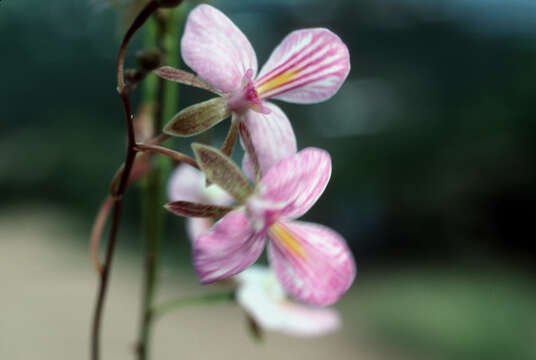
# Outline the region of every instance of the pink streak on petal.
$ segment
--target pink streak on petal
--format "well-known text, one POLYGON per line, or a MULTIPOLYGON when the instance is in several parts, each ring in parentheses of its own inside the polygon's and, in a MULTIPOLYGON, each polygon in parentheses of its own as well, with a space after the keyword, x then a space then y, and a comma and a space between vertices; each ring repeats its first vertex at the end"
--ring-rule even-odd
POLYGON ((186 223, 186 230, 189 238, 192 243, 202 234, 208 231, 214 222, 211 218, 187 218, 186 223))
POLYGON ((180 164, 173 172, 168 183, 167 191, 169 200, 174 201, 202 202, 202 198, 201 194, 202 190, 203 178, 202 172, 186 164, 180 164))
POLYGON ((193 251, 193 260, 194 266, 203 284, 211 283, 234 275, 242 271, 255 262, 261 254, 264 247, 265 232, 255 232, 250 228, 248 219, 243 209, 240 209, 229 213, 212 226, 210 230, 196 238, 192 245, 193 251))
POLYGON ((284 229, 293 237, 305 254, 305 256, 300 256, 287 247, 283 246, 281 240, 269 232, 270 239, 269 254, 270 262, 278 278, 287 292, 292 296, 302 301, 317 305, 328 305, 334 303, 351 286, 356 274, 356 267, 351 253, 346 244, 345 240, 336 232, 324 226, 316 224, 296 221, 288 222, 281 221, 277 224, 284 229))
POLYGON ((274 51, 267 62, 263 67, 255 83, 262 98, 274 97, 281 100, 298 103, 314 103, 327 100, 336 93, 348 75, 350 68, 348 48, 337 35, 326 29, 321 28, 297 30, 289 34, 274 51))
MULTIPOLYGON (((255 148, 262 174, 265 174, 274 165, 281 160, 296 153, 297 149, 296 138, 290 122, 282 110, 274 104, 265 101, 263 105, 272 111, 266 115, 251 111, 248 112, 244 120, 249 131, 255 148)), ((248 177, 255 180, 249 159, 246 159, 247 155, 243 161, 243 169, 248 177)))
POLYGON ((253 164, 252 164, 250 159, 248 155, 246 154, 244 154, 244 156, 242 160, 242 170, 246 175, 248 178, 255 181, 255 172, 253 168, 253 164))
POLYGON ((331 160, 329 155, 326 151, 316 148, 305 148, 295 155, 289 157, 279 162, 268 171, 261 181, 261 195, 262 197, 275 203, 281 203, 285 204, 281 212, 281 216, 285 218, 295 218, 304 214, 317 200, 323 192, 329 180, 331 173, 331 160))
POLYGON ((257 71, 257 59, 254 51, 245 35, 222 13, 214 7, 203 4, 193 9, 188 17, 181 43, 181 53, 186 64, 196 72, 199 77, 218 90, 227 93, 234 91, 240 86, 242 79, 248 70, 252 68, 252 74, 254 78, 257 71))

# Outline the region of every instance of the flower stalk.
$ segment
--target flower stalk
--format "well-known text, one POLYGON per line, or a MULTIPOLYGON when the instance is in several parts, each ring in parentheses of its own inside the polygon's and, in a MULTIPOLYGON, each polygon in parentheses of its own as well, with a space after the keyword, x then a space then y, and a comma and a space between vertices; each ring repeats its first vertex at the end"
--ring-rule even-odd
MULTIPOLYGON (((142 188, 144 194, 142 207, 144 223, 145 253, 144 278, 142 297, 141 319, 137 349, 137 356, 139 360, 149 359, 152 325, 154 316, 152 308, 158 283, 158 269, 164 222, 164 213, 161 205, 164 199, 165 180, 170 172, 171 166, 170 159, 181 162, 185 162, 193 166, 198 166, 193 159, 185 155, 162 146, 147 144, 137 144, 136 149, 140 151, 159 153, 167 157, 153 157, 151 169, 142 188)), ((161 51, 168 62, 178 62, 179 25, 182 15, 181 9, 167 11, 160 11, 156 13, 152 20, 145 39, 147 47, 155 46, 161 51)), ((173 115, 177 105, 177 84, 168 82, 158 77, 155 84, 148 83, 144 95, 144 101, 155 104, 155 110, 153 126, 154 133, 159 133, 162 128, 163 121, 173 115)))
MULTIPOLYGON (((123 105, 125 116, 128 140, 123 170, 117 187, 112 187, 112 191, 111 196, 113 200, 113 214, 108 243, 104 262, 102 266, 102 270, 99 274, 99 283, 92 324, 90 352, 90 358, 93 360, 100 360, 100 341, 102 317, 108 287, 109 279, 119 226, 124 195, 126 191, 129 179, 134 163, 136 156, 136 151, 135 147, 136 143, 132 112, 129 95, 130 86, 125 83, 125 77, 124 64, 127 47, 132 37, 136 32, 158 8, 162 5, 159 0, 152 0, 143 8, 127 31, 124 37, 119 51, 116 69, 117 75, 117 90, 123 105)), ((176 5, 181 4, 178 0, 176 5)))
POLYGON ((157 319, 169 313, 183 308, 187 306, 203 305, 216 303, 221 302, 229 302, 234 300, 235 294, 235 290, 229 290, 223 292, 213 293, 196 296, 181 298, 167 301, 155 306, 153 309, 154 318, 157 319))

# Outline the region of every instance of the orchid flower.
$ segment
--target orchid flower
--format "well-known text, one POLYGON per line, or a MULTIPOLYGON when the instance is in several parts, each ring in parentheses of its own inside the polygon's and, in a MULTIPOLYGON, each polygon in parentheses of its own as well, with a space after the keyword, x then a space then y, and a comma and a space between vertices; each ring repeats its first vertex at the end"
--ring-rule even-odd
POLYGON ((349 288, 355 276, 355 263, 345 241, 338 233, 321 225, 293 220, 304 214, 319 198, 328 182, 331 174, 331 160, 327 152, 314 148, 305 149, 280 161, 269 169, 259 181, 255 190, 231 160, 216 149, 200 144, 192 144, 200 168, 211 182, 219 185, 236 199, 241 205, 234 208, 229 208, 181 202, 175 202, 173 206, 168 205, 168 209, 178 214, 188 216, 224 216, 207 231, 198 236, 192 245, 194 266, 202 283, 207 284, 238 274, 256 261, 264 249, 265 237, 269 237, 268 256, 277 277, 288 294, 302 301, 320 305, 332 304, 349 288))
POLYGON ((289 335, 300 336, 318 336, 337 330, 342 323, 339 315, 334 309, 320 308, 299 304, 288 299, 284 290, 272 271, 267 266, 253 265, 241 273, 235 276, 238 286, 236 293, 236 300, 252 318, 259 327, 265 330, 279 331, 289 335))
MULTIPOLYGON (((178 113, 165 127, 164 131, 171 135, 188 136, 197 134, 215 125, 232 114, 233 118, 232 125, 222 150, 225 154, 229 155, 236 140, 238 124, 243 120, 250 122, 269 122, 273 131, 265 136, 288 138, 288 132, 293 129, 285 124, 289 121, 277 105, 265 101, 270 98, 291 102, 307 104, 325 101, 336 93, 344 81, 350 69, 348 49, 338 36, 327 29, 317 28, 297 30, 289 34, 273 52, 258 75, 256 54, 248 40, 232 21, 214 7, 205 4, 198 6, 189 13, 181 43, 181 52, 185 63, 196 72, 197 76, 178 69, 163 67, 154 71, 162 78, 212 91, 221 96, 192 106, 178 113)), ((285 145, 291 147, 296 145, 290 142, 285 145)))
MULTIPOLYGON (((253 265, 234 277, 237 287, 235 298, 238 304, 242 307, 261 329, 281 332, 289 335, 302 336, 313 336, 322 335, 334 331, 340 327, 341 320, 337 312, 332 309, 318 308, 297 303, 290 300, 274 274, 268 267, 260 265, 253 265)), ((216 184, 205 187, 205 177, 202 172, 184 164, 177 167, 170 178, 168 185, 168 196, 171 201, 187 201, 226 206, 232 203, 232 198, 216 184)), ((187 233, 192 243, 203 233, 210 229, 213 223, 211 218, 202 217, 194 218, 190 216, 187 220, 187 233)))
MULTIPOLYGON (((206 178, 202 172, 186 164, 181 164, 172 173, 168 183, 167 191, 168 197, 172 202, 179 201, 187 201, 197 203, 222 206, 229 206, 233 201, 232 197, 217 185, 213 184, 207 187, 206 184, 206 178)), ((186 223, 187 234, 192 241, 202 233, 209 229, 213 223, 213 219, 209 217, 188 217, 186 223)))

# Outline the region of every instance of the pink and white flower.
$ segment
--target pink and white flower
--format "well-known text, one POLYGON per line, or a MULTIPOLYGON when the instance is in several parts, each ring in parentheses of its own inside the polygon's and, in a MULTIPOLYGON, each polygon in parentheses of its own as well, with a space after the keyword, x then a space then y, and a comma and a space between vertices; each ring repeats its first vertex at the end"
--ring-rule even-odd
MULTIPOLYGON (((285 115, 278 106, 266 101, 270 98, 296 103, 310 104, 325 101, 336 93, 349 73, 350 66, 348 49, 339 37, 326 28, 315 28, 298 30, 290 33, 275 49, 257 76, 258 67, 256 55, 249 41, 233 22, 217 9, 205 4, 198 6, 189 13, 181 43, 181 52, 185 63, 196 72, 198 77, 183 71, 169 67, 163 67, 155 71, 160 77, 177 82, 210 90, 222 96, 203 103, 195 105, 180 112, 163 130, 170 134, 181 136, 190 136, 208 129, 232 114, 234 124, 244 121, 248 124, 252 137, 275 137, 274 143, 297 151, 292 128, 285 115), (264 131, 257 135, 256 130, 264 131), (269 124, 253 126, 262 123, 269 124)), ((236 137, 236 131, 230 131, 229 138, 236 137)), ((264 152, 265 156, 271 156, 272 152, 264 152)))
MULTIPOLYGON (((236 294, 236 301, 263 330, 276 331, 295 336, 320 336, 337 330, 341 325, 340 315, 334 309, 319 308, 298 303, 290 300, 273 272, 268 267, 260 265, 253 265, 234 277, 237 285, 236 294)), ((205 186, 205 177, 202 172, 187 165, 180 165, 174 171, 168 184, 168 196, 171 201, 187 201, 226 206, 232 203, 232 198, 217 185, 213 184, 208 187, 205 186)), ((214 220, 210 218, 196 218, 188 217, 187 222, 187 233, 192 243, 204 232, 210 229, 214 220)))
MULTIPOLYGON (((277 277, 287 292, 292 296, 302 301, 319 305, 326 305, 335 302, 350 286, 355 276, 356 270, 354 261, 344 239, 336 232, 321 225, 293 220, 304 214, 317 200, 325 189, 331 175, 331 159, 327 152, 314 148, 307 148, 280 161, 266 172, 254 190, 236 191, 242 198, 243 205, 229 212, 207 231, 198 236, 193 244, 193 263, 202 283, 211 283, 238 274, 255 262, 263 251, 266 236, 269 240, 268 251, 269 259, 277 277)), ((202 157, 213 156, 209 154, 199 155, 194 148, 202 169, 202 157)))
POLYGON ((234 277, 239 284, 236 293, 236 300, 252 318, 258 326, 265 330, 276 331, 295 336, 320 336, 337 330, 341 325, 340 315, 333 309, 315 307, 297 303, 289 299, 275 275, 267 266, 254 265, 234 277))

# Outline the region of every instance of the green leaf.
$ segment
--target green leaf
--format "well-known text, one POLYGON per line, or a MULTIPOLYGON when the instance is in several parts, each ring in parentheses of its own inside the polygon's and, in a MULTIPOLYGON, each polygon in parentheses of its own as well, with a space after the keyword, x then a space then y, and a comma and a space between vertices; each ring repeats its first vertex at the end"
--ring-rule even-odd
POLYGON ((231 159, 225 155, 218 149, 205 145, 194 143, 192 147, 199 166, 209 181, 218 185, 234 197, 238 201, 242 203, 253 193, 253 188, 246 178, 241 172, 237 165, 233 163, 231 159))
POLYGON ((173 117, 173 119, 164 127, 164 132, 170 135, 185 137, 198 134, 214 126, 229 116, 231 112, 228 108, 225 99, 220 97, 219 97, 191 106, 183 110, 173 117))

